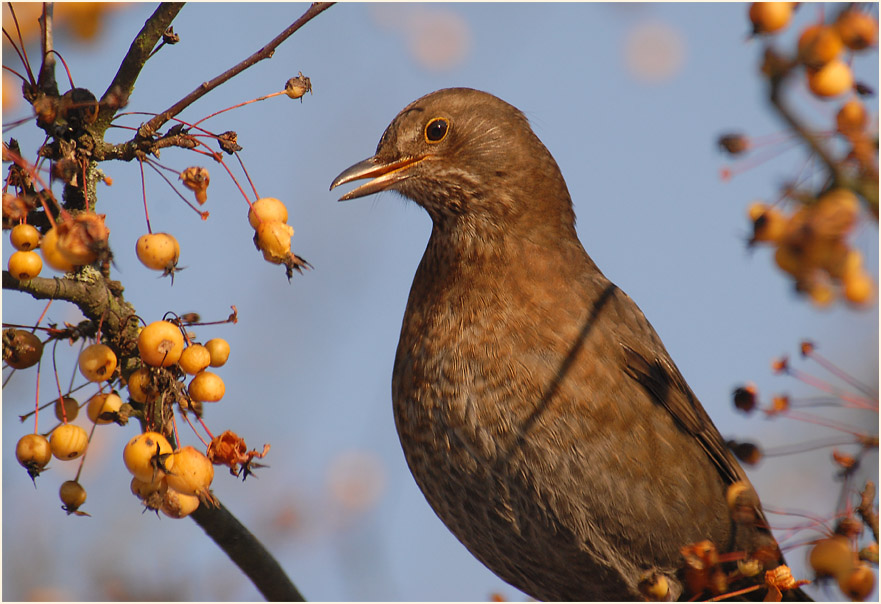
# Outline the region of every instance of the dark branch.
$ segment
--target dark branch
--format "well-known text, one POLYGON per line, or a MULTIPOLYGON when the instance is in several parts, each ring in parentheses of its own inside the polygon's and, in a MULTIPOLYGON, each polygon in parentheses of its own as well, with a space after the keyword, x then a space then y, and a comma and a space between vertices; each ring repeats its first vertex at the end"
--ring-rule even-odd
POLYGON ((269 601, 288 601, 305 602, 303 596, 287 576, 279 564, 248 529, 241 524, 219 501, 217 508, 202 504, 190 515, 209 536, 251 580, 265 598, 269 601))
POLYGON ((148 132, 157 132, 168 120, 177 115, 191 104, 209 92, 260 61, 271 57, 278 46, 304 25, 333 4, 334 3, 313 3, 307 11, 290 26, 257 52, 238 64, 209 81, 202 84, 182 99, 169 108, 150 120, 145 126, 148 132))
POLYGON ((44 3, 42 15, 40 19, 41 29, 41 40, 42 62, 38 77, 37 85, 40 90, 51 96, 58 96, 58 88, 55 76, 56 57, 53 51, 53 17, 54 7, 53 3, 44 3))
POLYGON ((6 270, 2 274, 2 286, 4 290, 14 290, 29 294, 36 299, 48 299, 68 301, 78 306, 86 317, 95 321, 102 321, 104 332, 119 333, 127 327, 128 317, 135 314, 134 308, 121 297, 122 287, 118 282, 108 281, 97 271, 86 269, 75 277, 51 278, 36 277, 25 281, 19 280, 6 270))
MULTIPOLYGON (((155 46, 185 3, 162 3, 145 23, 143 27, 132 43, 113 80, 102 97, 101 101, 106 101, 114 96, 125 98, 129 96, 140 73, 155 46)), ((109 126, 112 118, 118 108, 116 103, 102 102, 98 118, 93 129, 97 138, 103 138, 103 134, 109 126)))

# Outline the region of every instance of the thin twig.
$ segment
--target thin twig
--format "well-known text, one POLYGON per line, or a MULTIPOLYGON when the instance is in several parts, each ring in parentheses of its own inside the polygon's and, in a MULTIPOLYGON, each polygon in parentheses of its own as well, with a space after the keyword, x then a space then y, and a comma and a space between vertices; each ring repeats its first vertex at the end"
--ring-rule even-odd
POLYGON ((145 126, 147 131, 156 132, 170 119, 177 115, 191 104, 209 92, 260 61, 271 57, 278 46, 304 25, 333 4, 334 3, 313 3, 307 11, 290 26, 257 52, 238 64, 209 81, 202 84, 182 99, 149 121, 145 126))

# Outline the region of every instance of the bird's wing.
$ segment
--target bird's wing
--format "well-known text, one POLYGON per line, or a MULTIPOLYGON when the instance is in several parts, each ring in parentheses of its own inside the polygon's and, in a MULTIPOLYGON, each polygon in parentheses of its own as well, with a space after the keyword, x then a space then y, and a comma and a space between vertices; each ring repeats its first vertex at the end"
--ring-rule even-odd
POLYGON ((649 358, 623 343, 625 358, 625 369, 628 375, 634 379, 650 394, 653 399, 667 410, 682 429, 696 438, 718 469, 724 480, 729 484, 746 478, 743 470, 733 457, 721 435, 675 365, 656 356, 649 358))

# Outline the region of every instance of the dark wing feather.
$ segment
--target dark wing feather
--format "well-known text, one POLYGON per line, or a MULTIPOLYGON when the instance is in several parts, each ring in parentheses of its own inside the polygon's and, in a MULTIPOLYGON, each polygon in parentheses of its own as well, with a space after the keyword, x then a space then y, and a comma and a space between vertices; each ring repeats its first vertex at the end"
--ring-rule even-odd
POLYGON ((653 399, 667 410, 683 430, 696 438, 718 469, 727 484, 746 479, 744 472, 733 456, 710 418, 676 367, 670 362, 656 357, 649 359, 627 345, 622 345, 625 355, 625 369, 628 375, 634 379, 651 395, 653 399))

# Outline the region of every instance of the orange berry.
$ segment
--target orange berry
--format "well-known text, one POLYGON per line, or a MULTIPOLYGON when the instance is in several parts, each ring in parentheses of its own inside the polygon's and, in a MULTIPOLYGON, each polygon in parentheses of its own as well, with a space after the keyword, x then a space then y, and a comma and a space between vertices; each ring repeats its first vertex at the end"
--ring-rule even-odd
POLYGON ((842 61, 837 59, 829 62, 818 69, 807 69, 808 88, 818 97, 827 98, 838 96, 852 89, 854 81, 850 67, 842 61))
POLYGON ((127 385, 130 397, 135 401, 141 403, 145 403, 156 398, 156 394, 153 390, 148 369, 141 367, 130 375, 127 381, 127 385))
POLYGON ((810 565, 817 577, 836 577, 848 573, 854 567, 854 556, 847 539, 839 535, 822 539, 816 542, 810 552, 808 560, 810 565))
POLYGON ((163 435, 156 432, 145 432, 131 439, 124 448, 123 459, 126 467, 132 475, 145 482, 152 483, 154 479, 173 469, 172 447, 168 441, 163 435))
POLYGON ((868 126, 868 115, 864 106, 858 99, 851 99, 844 104, 839 111, 836 117, 837 127, 838 132, 844 134, 861 132, 868 126))
POLYGON ((753 25, 755 33, 772 33, 783 29, 789 22, 792 16, 794 6, 794 2, 755 2, 751 4, 749 11, 749 18, 753 25))
POLYGON ((178 362, 183 351, 184 345, 183 335, 177 326, 167 321, 156 321, 143 328, 138 337, 138 347, 141 358, 147 365, 166 367, 178 362))
POLYGON ((195 375, 207 368, 210 365, 211 357, 210 353, 206 347, 198 344, 193 344, 184 349, 179 360, 179 365, 184 372, 191 375, 195 375))
POLYGON ((98 393, 91 398, 87 405, 87 415, 92 422, 99 425, 108 424, 113 422, 113 417, 120 409, 122 405, 122 400, 116 393, 98 393))
POLYGON ((811 25, 804 29, 798 41, 798 57, 805 64, 812 67, 819 67, 837 58, 843 50, 844 45, 835 26, 822 25, 811 25))
POLYGON ((875 575, 871 568, 865 563, 861 563, 848 573, 840 575, 838 579, 840 590, 853 601, 863 601, 871 594, 875 584, 875 575))
POLYGON ((62 254, 58 247, 58 234, 56 228, 51 228, 43 237, 42 243, 40 247, 44 261, 52 268, 57 271, 66 273, 74 270, 75 266, 70 260, 62 254))
POLYGON ((47 465, 51 458, 52 452, 49 440, 39 434, 31 433, 24 436, 17 442, 16 449, 16 458, 22 466, 29 469, 34 468, 41 469, 47 465))
POLYGON ((88 435, 82 427, 71 424, 63 424, 54 429, 50 436, 50 444, 53 456, 61 460, 69 460, 77 458, 84 454, 88 446, 88 435))
POLYGON ((219 367, 224 365, 227 361, 230 354, 230 346, 228 342, 221 338, 214 338, 205 343, 205 347, 209 351, 210 357, 210 367, 219 367))
POLYGON ((160 509, 164 514, 172 518, 182 518, 190 514, 197 509, 200 503, 199 496, 183 494, 173 489, 168 489, 163 496, 162 503, 160 509))
POLYGON ((839 16, 835 25, 844 44, 851 50, 862 50, 876 43, 878 34, 878 23, 876 19, 870 15, 856 10, 851 9, 844 12, 839 16))
POLYGON ((41 236, 38 230, 33 226, 29 224, 19 224, 12 228, 10 235, 10 241, 15 249, 23 251, 33 250, 39 247, 41 236))
POLYGON ((222 379, 214 373, 203 371, 194 376, 188 387, 188 394, 193 400, 203 402, 217 402, 225 395, 225 385, 222 379))
POLYGON ((78 481, 69 480, 62 483, 59 493, 60 498, 64 505, 64 509, 70 513, 75 511, 86 502, 87 495, 86 491, 78 481))
POLYGON ((28 280, 38 276, 42 269, 43 263, 39 255, 33 251, 17 251, 10 255, 8 262, 8 268, 10 273, 16 278, 22 281, 28 280))
POLYGON ((180 248, 178 241, 171 235, 167 233, 149 233, 140 237, 136 244, 136 253, 139 260, 148 268, 155 270, 164 270, 173 269, 179 260, 180 248))
POLYGON ((799 276, 805 269, 805 264, 800 254, 795 251, 792 247, 784 244, 779 246, 775 252, 774 258, 776 263, 780 269, 793 276, 799 276))
POLYGON ((248 214, 248 219, 252 228, 256 229, 261 222, 279 222, 286 223, 288 218, 288 212, 286 207, 279 199, 268 197, 259 199, 250 206, 248 214))
POLYGON ((157 493, 164 494, 168 487, 165 475, 161 478, 151 482, 142 480, 134 476, 130 484, 130 489, 133 495, 145 501, 151 494, 157 493))
POLYGON ((787 219, 778 209, 759 203, 755 203, 750 206, 748 212, 753 222, 753 236, 750 242, 779 242, 783 236, 787 223, 787 219))
POLYGON ((825 281, 816 281, 809 286, 807 292, 812 301, 816 306, 821 308, 829 306, 835 300, 836 294, 834 289, 829 283, 825 281))
POLYGON ((257 226, 254 240, 256 245, 263 253, 264 259, 270 262, 279 264, 290 258, 291 244, 290 240, 294 233, 294 229, 288 225, 282 222, 272 221, 264 221, 257 226))
POLYGON ((78 359, 78 363, 81 374, 88 380, 94 382, 98 382, 110 380, 117 366, 117 358, 112 349, 105 345, 96 343, 86 347, 80 354, 78 359))
POLYGON ((213 465, 206 455, 191 446, 185 446, 173 454, 174 460, 174 471, 166 477, 168 486, 180 493, 191 495, 206 495, 213 480, 214 474, 213 465))
POLYGON ((843 279, 843 292, 847 301, 855 305, 863 305, 868 303, 873 299, 876 289, 875 285, 872 279, 868 274, 861 270, 858 270, 845 275, 843 279))

